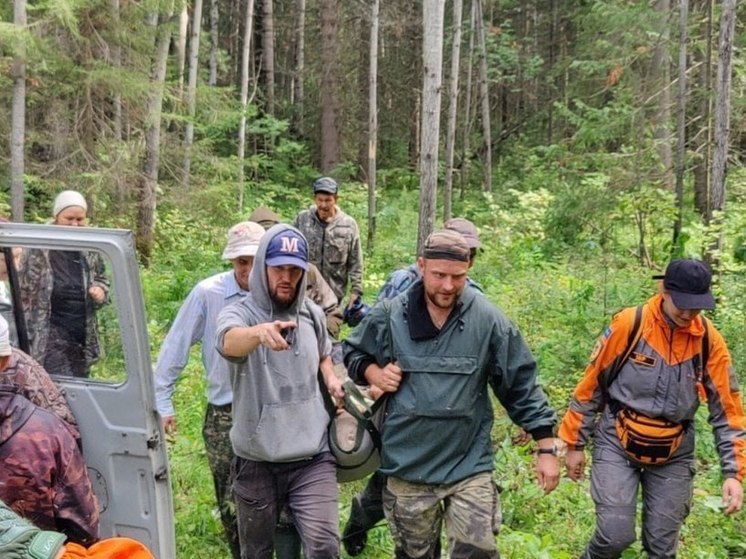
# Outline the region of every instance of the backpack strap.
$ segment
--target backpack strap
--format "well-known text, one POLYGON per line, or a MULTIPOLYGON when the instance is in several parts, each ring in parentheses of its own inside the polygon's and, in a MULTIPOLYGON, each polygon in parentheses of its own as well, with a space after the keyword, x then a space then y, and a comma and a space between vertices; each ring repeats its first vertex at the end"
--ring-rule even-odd
MULTIPOLYGON (((642 321, 644 306, 640 305, 636 307, 635 317, 632 328, 629 333, 627 345, 623 354, 614 367, 603 380, 601 384, 602 393, 606 402, 611 402, 608 391, 610 386, 616 379, 622 367, 630 357, 642 335, 642 321)), ((704 330, 704 334, 702 338, 702 346, 700 354, 700 359, 703 375, 707 374, 707 365, 709 357, 710 346, 709 331, 709 320, 703 316, 702 319, 704 330)))
POLYGON ((699 355, 700 363, 702 374, 701 378, 698 379, 698 390, 701 390, 700 394, 705 398, 703 390, 703 380, 707 372, 707 366, 710 350, 709 321, 706 317, 702 316, 702 322, 704 329, 704 333, 702 339, 702 344, 701 351, 699 355))
POLYGON ((601 384, 601 388, 605 402, 609 402, 610 400, 608 391, 610 386, 616 379, 622 367, 628 359, 636 346, 642 335, 642 322, 644 305, 638 305, 635 311, 635 315, 633 325, 629 333, 626 347, 621 357, 617 359, 616 363, 612 369, 602 380, 601 384))

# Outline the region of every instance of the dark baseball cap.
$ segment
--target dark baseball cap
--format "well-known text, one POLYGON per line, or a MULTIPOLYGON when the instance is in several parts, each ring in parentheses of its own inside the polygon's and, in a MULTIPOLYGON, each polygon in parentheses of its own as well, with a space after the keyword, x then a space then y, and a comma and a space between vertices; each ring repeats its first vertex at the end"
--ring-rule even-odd
POLYGON ((314 194, 319 193, 325 193, 335 195, 338 193, 338 185, 336 181, 330 177, 322 177, 313 182, 313 188, 314 194))
POLYGON ((710 290, 711 274, 709 267, 703 261, 694 259, 675 259, 669 263, 664 274, 653 276, 654 279, 662 279, 664 288, 671 296, 673 303, 678 309, 687 310, 715 309, 715 300, 710 290))
POLYGON ((267 247, 265 262, 270 266, 283 266, 287 265, 299 267, 304 270, 308 270, 308 250, 306 241, 302 234, 292 229, 285 229, 273 237, 267 247))

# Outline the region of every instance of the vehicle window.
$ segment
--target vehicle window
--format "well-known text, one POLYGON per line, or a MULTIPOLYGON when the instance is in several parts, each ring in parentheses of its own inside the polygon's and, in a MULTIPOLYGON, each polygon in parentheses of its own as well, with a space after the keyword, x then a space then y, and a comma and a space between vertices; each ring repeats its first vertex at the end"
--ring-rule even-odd
POLYGON ((30 354, 53 376, 76 377, 120 384, 126 377, 119 322, 115 302, 116 295, 111 280, 111 266, 106 255, 97 251, 83 251, 19 247, 3 248, 4 256, 0 276, 0 309, 11 326, 12 338, 16 346, 30 354), (9 273, 9 257, 16 269, 9 273))

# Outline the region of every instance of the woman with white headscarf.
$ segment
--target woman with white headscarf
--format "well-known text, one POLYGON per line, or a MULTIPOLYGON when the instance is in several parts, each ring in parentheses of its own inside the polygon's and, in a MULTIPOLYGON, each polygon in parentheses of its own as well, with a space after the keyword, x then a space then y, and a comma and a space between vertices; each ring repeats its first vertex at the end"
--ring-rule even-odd
MULTIPOLYGON (((48 373, 82 377, 88 377, 90 366, 99 358, 101 352, 95 312, 108 302, 109 284, 101 255, 94 252, 67 251, 35 249, 26 252, 21 270, 21 291, 28 329, 31 355, 42 363, 48 373)), ((86 199, 77 191, 63 191, 54 200, 52 225, 86 227, 88 209, 86 199)))

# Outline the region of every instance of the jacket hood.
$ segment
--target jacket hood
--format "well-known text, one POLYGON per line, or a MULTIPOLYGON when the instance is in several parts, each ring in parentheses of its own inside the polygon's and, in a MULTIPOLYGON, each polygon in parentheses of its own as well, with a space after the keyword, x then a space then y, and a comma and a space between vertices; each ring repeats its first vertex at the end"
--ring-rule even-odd
POLYGON ((35 406, 16 391, 15 387, 0 385, 0 444, 4 443, 12 437, 16 432, 22 428, 34 412, 35 406))
POLYGON ((285 231, 290 230, 302 235, 298 229, 286 224, 277 224, 270 228, 261 239, 249 278, 250 295, 262 315, 260 319, 269 321, 279 319, 295 319, 299 313, 307 287, 307 275, 304 271, 297 286, 294 299, 288 308, 282 308, 272 301, 270 296, 266 268, 266 256, 269 244, 277 236, 285 231))

